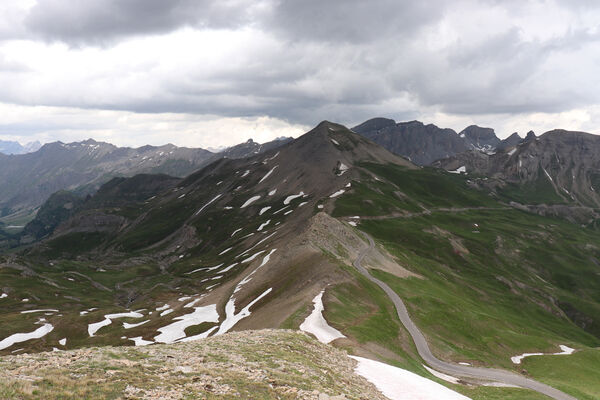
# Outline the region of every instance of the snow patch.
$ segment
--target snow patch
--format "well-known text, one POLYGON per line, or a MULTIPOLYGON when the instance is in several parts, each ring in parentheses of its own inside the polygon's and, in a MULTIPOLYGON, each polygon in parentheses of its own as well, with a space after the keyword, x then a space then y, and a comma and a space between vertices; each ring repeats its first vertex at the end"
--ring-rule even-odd
POLYGON ((466 168, 465 166, 461 166, 455 170, 447 171, 455 174, 466 173, 466 168))
POLYGON ((339 196, 345 192, 345 190, 343 189, 341 189, 329 196, 330 198, 334 198, 338 196, 339 196))
POLYGON ((204 209, 212 203, 222 196, 222 194, 220 194, 216 196, 202 207, 194 214, 195 216, 197 215, 204 209))
POLYGON ((254 202, 261 198, 261 196, 257 195, 258 196, 254 196, 247 200, 240 208, 244 208, 248 206, 254 202))
POLYGON ((267 211, 272 208, 271 206, 267 206, 267 207, 262 208, 259 213, 259 216, 263 214, 267 211))
POLYGON ((275 189, 271 190, 268 194, 269 196, 273 196, 277 191, 277 189, 275 189))
POLYGON ((362 376, 376 386, 378 390, 391 400, 469 400, 469 398, 449 389, 444 386, 406 370, 373 360, 355 356, 349 356, 358 362, 358 366, 355 368, 355 372, 362 376))
POLYGON ((161 343, 173 343, 178 340, 186 337, 185 329, 191 326, 198 325, 207 322, 212 322, 217 323, 219 320, 219 315, 216 308, 216 304, 199 307, 194 307, 194 312, 174 318, 175 322, 174 322, 157 330, 161 333, 153 338, 155 341, 161 343))
POLYGON ((340 176, 344 174, 348 169, 349 171, 349 167, 343 163, 340 163, 340 166, 339 166, 337 175, 340 176))
POLYGON ((279 165, 276 165, 269 171, 260 179, 259 184, 261 183, 270 176, 273 172, 278 166, 279 165))
POLYGON ((571 354, 576 350, 565 345, 560 345, 561 352, 553 353, 526 353, 516 356, 511 357, 511 361, 515 364, 521 364, 521 362, 524 358, 532 356, 553 355, 569 355, 571 354))
POLYGON ((339 142, 338 143, 335 139, 331 138, 330 139, 334 144, 338 146, 340 145, 339 142))
POLYGON ((141 322, 132 324, 124 322, 123 325, 124 329, 131 329, 142 325, 150 321, 151 320, 146 320, 141 322))
POLYGON ((301 191, 299 194, 295 195, 291 195, 286 198, 283 203, 285 205, 287 205, 293 200, 304 195, 304 192, 301 191))
POLYGON ((323 289, 313 300, 314 307, 312 312, 303 322, 300 326, 300 330, 313 334, 320 342, 327 344, 339 338, 346 338, 343 334, 328 324, 322 314, 324 307, 322 301, 324 290, 323 289))
POLYGON ((234 235, 242 230, 242 228, 239 228, 235 230, 231 235, 232 238, 234 235))
POLYGON ((0 350, 3 350, 11 346, 16 343, 19 343, 27 341, 31 339, 38 339, 44 336, 53 330, 53 325, 47 323, 32 332, 26 333, 17 333, 9 336, 1 341, 0 342, 0 350))
POLYGON ((103 327, 111 324, 113 319, 124 318, 139 318, 143 317, 143 314, 133 311, 134 312, 120 313, 110 314, 104 315, 105 319, 96 323, 88 324, 88 332, 90 337, 93 337, 98 330, 103 327))
POLYGON ((58 342, 61 346, 65 346, 67 341, 67 338, 62 338, 64 339, 60 339, 58 342))
POLYGON ((516 152, 517 148, 516 147, 514 148, 508 152, 508 155, 511 156, 516 152))
POLYGON ((250 308, 256 303, 271 292, 273 288, 269 288, 264 292, 256 298, 240 311, 239 313, 235 314, 235 300, 232 296, 225 307, 226 317, 224 321, 221 324, 218 330, 214 336, 223 334, 227 332, 232 328, 241 320, 251 315, 250 308))
POLYGON ((246 177, 250 172, 250 170, 246 170, 241 177, 242 178, 246 177))
POLYGON ((135 346, 144 346, 155 343, 153 342, 142 339, 142 336, 138 336, 138 337, 129 338, 128 340, 134 341, 135 346))
POLYGON ((262 231, 264 228, 265 227, 271 222, 271 220, 267 220, 267 221, 261 224, 257 230, 258 231, 262 231))

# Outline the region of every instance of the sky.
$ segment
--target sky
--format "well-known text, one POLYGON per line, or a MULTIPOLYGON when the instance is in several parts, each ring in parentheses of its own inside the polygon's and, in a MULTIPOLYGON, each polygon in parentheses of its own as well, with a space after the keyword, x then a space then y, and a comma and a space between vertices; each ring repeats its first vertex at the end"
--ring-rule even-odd
POLYGON ((74 141, 92 138, 124 146, 172 144, 193 147, 216 147, 236 144, 251 138, 262 143, 280 136, 298 136, 325 119, 351 127, 379 115, 401 121, 416 119, 459 131, 472 124, 494 128, 500 138, 533 130, 539 134, 554 128, 600 132, 600 2, 595 0, 328 0, 85 0, 14 0, 0 2, 0 139, 27 142, 74 141))

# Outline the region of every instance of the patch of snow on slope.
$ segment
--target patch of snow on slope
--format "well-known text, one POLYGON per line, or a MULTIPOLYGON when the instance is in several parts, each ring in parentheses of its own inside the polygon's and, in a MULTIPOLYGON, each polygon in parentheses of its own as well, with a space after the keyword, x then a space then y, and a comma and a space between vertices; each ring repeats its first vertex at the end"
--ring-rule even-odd
POLYGON ((406 370, 373 360, 355 356, 349 356, 358 362, 355 372, 362 376, 376 386, 378 390, 391 400, 469 400, 469 398, 449 389, 444 386, 406 370))
POLYGON ((279 166, 277 165, 276 165, 269 171, 260 179, 259 183, 261 183, 271 175, 274 170, 279 166))
POLYGON ((128 340, 134 341, 135 346, 145 346, 151 344, 155 343, 154 342, 145 340, 140 336, 138 337, 129 338, 128 340))
POLYGON ((24 342, 31 339, 38 339, 44 336, 53 330, 53 325, 47 323, 32 332, 26 333, 18 333, 11 335, 4 339, 0 341, 0 350, 3 350, 11 346, 16 343, 24 342))
POLYGON ((132 324, 126 322, 124 323, 123 324, 124 329, 131 329, 142 325, 150 321, 151 320, 146 320, 141 322, 132 324))
POLYGON ((516 356, 511 357, 511 361, 515 364, 521 364, 522 359, 532 356, 553 355, 569 355, 571 354, 576 350, 565 345, 560 345, 561 352, 553 353, 526 353, 516 356))
POLYGON ((111 324, 113 319, 124 318, 139 318, 143 317, 143 314, 133 311, 134 312, 120 313, 110 314, 104 315, 105 319, 96 323, 88 324, 88 332, 90 337, 93 337, 98 330, 103 327, 111 324))
POLYGON ((226 313, 226 318, 221 324, 215 336, 223 334, 227 332, 237 324, 241 320, 251 315, 250 308, 256 303, 271 292, 273 288, 269 288, 251 302, 239 312, 236 315, 235 310, 235 300, 232 296, 226 305, 225 309, 226 313))
POLYGON ((344 193, 346 191, 343 189, 341 189, 329 196, 330 198, 334 198, 344 193))
POLYGON ((447 172, 458 174, 462 173, 466 173, 466 168, 465 166, 461 166, 455 170, 449 171, 447 172))
POLYGON ((552 183, 553 181, 553 179, 552 178, 545 168, 542 167, 542 168, 546 175, 549 179, 552 183))
POLYGON ((153 338, 155 341, 161 343, 173 343, 178 340, 186 337, 185 329, 191 326, 198 325, 207 322, 212 322, 217 323, 219 320, 219 315, 216 308, 216 304, 194 308, 194 312, 177 317, 173 320, 177 321, 158 329, 160 334, 153 338))
POLYGON ((339 141, 338 143, 335 139, 331 138, 330 139, 335 145, 339 146, 339 141))
POLYGON ((517 148, 516 147, 514 148, 508 152, 508 155, 511 156, 516 152, 517 148))
POLYGON ((171 309, 167 309, 167 310, 162 311, 160 314, 161 318, 163 316, 165 316, 173 312, 175 310, 171 309))
POLYGON ((223 255, 232 249, 234 247, 230 247, 226 249, 219 253, 219 255, 223 255))
POLYGON ((198 215, 200 212, 212 203, 222 196, 222 194, 220 194, 216 196, 202 207, 193 215, 198 215))
POLYGON ((258 231, 262 231, 264 228, 265 227, 271 222, 271 220, 267 220, 267 221, 261 224, 257 230, 258 231))
POLYGON ((269 196, 273 196, 277 191, 277 189, 275 189, 271 190, 268 194, 269 196))
POLYGON ((232 238, 236 233, 240 232, 243 228, 239 228, 235 230, 231 235, 232 238))
POLYGON ((271 206, 267 206, 267 207, 262 208, 259 213, 259 216, 263 214, 267 211, 272 208, 271 206))
MULTIPOLYGON (((278 249, 272 249, 263 259, 262 263, 254 270, 242 280, 239 282, 234 290, 234 294, 238 292, 242 287, 250 281, 252 277, 258 270, 269 262, 270 258, 270 256, 278 249)), ((262 251, 251 257, 253 258, 264 251, 262 251)), ((243 260, 242 263, 246 262, 248 260, 243 260)))
POLYGON ((59 310, 55 309, 36 309, 34 310, 21 311, 20 313, 22 314, 25 314, 41 312, 59 312, 59 310))
POLYGON ((342 163, 340 163, 339 170, 340 171, 336 174, 339 176, 343 175, 349 168, 348 166, 342 163))
POLYGON ((286 198, 283 203, 285 205, 287 205, 293 200, 304 195, 304 192, 301 191, 299 194, 295 195, 291 195, 287 197, 286 198))
POLYGON ((0 299, 8 297, 9 296, 5 293, 3 293, 0 295, 0 299))
POLYGON ((356 227, 357 225, 358 224, 354 221, 350 221, 348 222, 351 226, 356 227))
POLYGON ((244 208, 248 206, 259 199, 262 196, 256 195, 247 200, 240 208, 244 208))
POLYGON ((313 299, 314 308, 312 312, 303 322, 300 326, 300 330, 313 334, 319 341, 326 344, 339 338, 346 338, 343 334, 328 324, 322 314, 324 307, 322 302, 323 290, 313 299))
POLYGON ((250 172, 250 170, 246 170, 242 176, 240 177, 242 178, 246 177, 250 172))
POLYGON ((60 339, 58 342, 61 346, 65 346, 67 341, 67 338, 62 338, 64 339, 60 339))

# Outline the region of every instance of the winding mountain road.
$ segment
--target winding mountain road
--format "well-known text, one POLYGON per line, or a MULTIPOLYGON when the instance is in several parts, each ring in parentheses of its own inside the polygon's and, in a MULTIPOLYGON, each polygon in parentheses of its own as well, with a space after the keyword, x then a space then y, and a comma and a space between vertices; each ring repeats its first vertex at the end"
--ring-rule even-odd
POLYGON ((425 337, 409 316, 406 306, 401 299, 387 284, 372 276, 361 264, 365 256, 374 248, 375 244, 373 240, 370 236, 363 232, 368 239, 369 243, 369 247, 362 251, 353 263, 354 267, 365 277, 383 289, 395 306, 398 317, 410 334, 422 359, 432 368, 443 373, 457 377, 468 378, 486 381, 493 381, 516 386, 536 391, 557 400, 576 400, 576 398, 545 384, 505 370, 466 366, 451 363, 440 360, 433 355, 426 341, 425 337))

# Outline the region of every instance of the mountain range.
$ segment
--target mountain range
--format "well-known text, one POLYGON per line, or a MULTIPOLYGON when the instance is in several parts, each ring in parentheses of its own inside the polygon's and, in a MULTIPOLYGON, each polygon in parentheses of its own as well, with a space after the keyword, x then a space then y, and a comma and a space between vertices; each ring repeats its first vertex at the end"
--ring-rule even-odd
MULTIPOLYGON (((75 384, 68 376, 62 386, 50 369, 71 359, 90 358, 83 375, 93 377, 101 359, 125 382, 118 394, 138 384, 139 373, 126 374, 108 358, 153 372, 150 360, 185 367, 182 380, 194 396, 207 396, 205 384, 195 387, 189 375, 202 382, 211 374, 194 370, 203 362, 183 362, 197 353, 178 354, 175 349, 192 349, 183 342, 209 338, 216 347, 203 356, 207 361, 224 363, 237 372, 239 359, 267 359, 290 386, 290 375, 302 377, 316 365, 298 355, 315 353, 314 345, 283 330, 279 337, 253 332, 230 343, 222 336, 232 331, 283 329, 300 330, 353 355, 367 380, 378 382, 361 368, 364 357, 428 379, 455 391, 436 398, 507 399, 595 399, 600 395, 600 296, 600 226, 594 199, 599 142, 592 135, 562 131, 500 141, 489 128, 470 127, 459 133, 416 122, 402 123, 377 118, 352 129, 325 121, 301 137, 267 149, 248 143, 252 155, 214 158, 187 175, 170 176, 165 169, 141 170, 135 177, 108 177, 96 190, 53 193, 22 233, 20 246, 0 255, 0 354, 59 350, 56 356, 35 358, 42 380, 32 380, 33 390, 53 390, 75 384), (587 211, 585 223, 566 214, 542 212, 541 206, 587 211), (92 349, 85 353, 90 346, 148 346, 144 352, 92 349), (261 356, 243 351, 243 343, 256 343, 270 343, 260 349, 261 356)), ((224 374, 218 387, 241 388, 252 378, 224 374)), ((264 398, 298 397, 278 389, 278 378, 269 378, 264 398)), ((33 374, 8 362, 6 369, 18 374, 33 374)), ((331 395, 340 393, 342 385, 330 384, 331 395)), ((0 379, 0 394, 13 381, 0 379)), ((319 398, 327 383, 321 383, 312 398, 319 398)), ((303 382, 298 390, 314 387, 303 382)))
POLYGON ((83 195, 94 192, 104 183, 117 176, 131 176, 141 173, 161 173, 182 177, 219 158, 241 158, 256 154, 287 142, 290 138, 282 138, 265 144, 258 144, 251 140, 215 154, 200 148, 195 149, 179 147, 170 144, 162 146, 145 146, 138 148, 122 148, 106 143, 90 140, 65 144, 60 142, 46 144, 37 151, 20 155, 0 155, 0 220, 9 225, 24 225, 34 216, 38 208, 51 194, 60 190, 67 190, 83 195))
POLYGON ((39 141, 32 142, 22 145, 18 142, 12 141, 6 141, 0 140, 0 152, 7 155, 18 154, 24 154, 34 152, 40 149, 42 145, 39 141))

